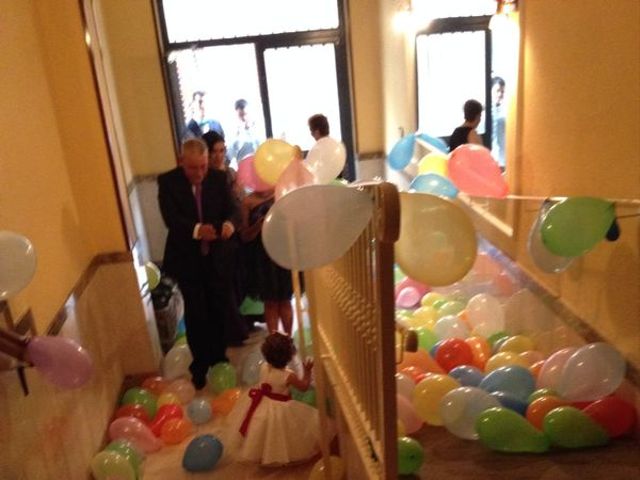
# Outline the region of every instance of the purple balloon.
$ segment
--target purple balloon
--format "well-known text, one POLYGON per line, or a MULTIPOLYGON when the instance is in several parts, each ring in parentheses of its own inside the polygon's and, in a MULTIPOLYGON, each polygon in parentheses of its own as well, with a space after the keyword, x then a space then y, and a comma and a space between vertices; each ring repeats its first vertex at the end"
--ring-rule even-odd
POLYGON ((93 362, 87 351, 72 339, 56 336, 37 336, 29 340, 27 347, 27 357, 41 374, 50 382, 62 388, 76 388, 85 384, 91 376, 93 369, 93 362))

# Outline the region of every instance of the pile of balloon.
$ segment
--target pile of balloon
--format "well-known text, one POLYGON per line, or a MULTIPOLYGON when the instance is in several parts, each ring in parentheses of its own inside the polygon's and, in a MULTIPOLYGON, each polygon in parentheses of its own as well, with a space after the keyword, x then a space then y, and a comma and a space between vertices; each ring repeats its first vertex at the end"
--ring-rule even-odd
MULTIPOLYGON (((632 434, 636 421, 636 408, 619 393, 626 371, 625 359, 612 346, 601 342, 578 346, 568 346, 546 354, 536 348, 535 335, 506 331, 508 325, 513 325, 505 315, 504 301, 516 293, 518 287, 511 275, 490 264, 490 256, 479 254, 473 269, 464 279, 444 288, 432 288, 407 276, 396 268, 396 319, 401 331, 410 332, 418 342, 410 351, 403 351, 396 375, 399 438, 398 443, 400 473, 416 473, 424 457, 421 444, 407 436, 418 432, 423 425, 442 426, 459 438, 479 441, 491 449, 502 452, 542 453, 552 449, 575 449, 605 445, 614 438, 632 434)), ((396 341, 399 351, 406 348, 398 334, 396 341)))
POLYGON ((302 162, 302 153, 298 147, 293 146, 282 140, 270 138, 261 144, 254 154, 245 157, 238 162, 238 181, 245 189, 258 192, 275 189, 275 196, 277 200, 294 189, 307 185, 320 184, 330 184, 340 173, 344 167, 346 159, 346 150, 342 143, 330 137, 323 137, 317 141, 309 151, 306 158, 302 162))
MULTIPOLYGON (((196 392, 190 380, 189 366, 192 360, 184 332, 184 321, 180 320, 175 344, 163 359, 163 375, 146 378, 139 387, 130 388, 123 395, 108 429, 109 445, 91 460, 91 470, 96 480, 115 478, 134 480, 141 478, 141 465, 145 455, 159 450, 166 445, 178 445, 194 435, 197 426, 208 423, 216 416, 225 416, 230 412, 240 395, 240 390, 237 386, 236 369, 228 363, 219 363, 211 367, 207 375, 207 388, 214 394, 213 398, 196 396, 196 392)), ((206 434, 193 437, 185 448, 181 464, 185 470, 193 472, 213 470, 223 455, 223 443, 213 435, 206 434)))

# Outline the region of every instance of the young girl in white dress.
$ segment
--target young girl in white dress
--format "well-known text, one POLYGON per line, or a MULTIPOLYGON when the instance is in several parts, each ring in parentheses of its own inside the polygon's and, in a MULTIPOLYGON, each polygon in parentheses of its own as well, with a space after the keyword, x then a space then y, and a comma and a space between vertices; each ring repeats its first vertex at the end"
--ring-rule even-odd
POLYGON ((277 332, 267 336, 261 348, 265 361, 261 366, 259 384, 240 398, 228 418, 229 429, 226 436, 225 449, 236 461, 257 463, 267 466, 275 466, 301 462, 311 458, 319 453, 319 442, 320 432, 318 410, 308 405, 292 399, 288 387, 292 386, 301 391, 306 391, 309 387, 313 363, 310 359, 303 363, 304 378, 299 378, 296 373, 286 367, 292 359, 295 351, 292 338, 277 332))

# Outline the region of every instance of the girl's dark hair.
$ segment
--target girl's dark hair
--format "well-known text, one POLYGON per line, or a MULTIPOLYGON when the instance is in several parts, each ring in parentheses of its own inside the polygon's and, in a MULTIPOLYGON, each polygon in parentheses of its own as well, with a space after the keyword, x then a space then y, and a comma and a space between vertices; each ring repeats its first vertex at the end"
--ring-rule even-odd
POLYGON ((284 368, 291 360, 295 352, 293 341, 290 337, 278 332, 276 332, 267 336, 262 345, 261 350, 266 361, 275 368, 284 368))

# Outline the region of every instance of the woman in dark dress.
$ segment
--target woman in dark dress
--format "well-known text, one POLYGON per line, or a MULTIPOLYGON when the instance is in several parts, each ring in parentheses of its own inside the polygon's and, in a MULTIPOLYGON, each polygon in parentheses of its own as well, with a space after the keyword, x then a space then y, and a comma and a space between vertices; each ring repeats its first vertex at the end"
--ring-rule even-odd
POLYGON ((284 269, 271 260, 264 248, 261 236, 262 225, 269 209, 274 204, 274 190, 263 192, 253 192, 244 198, 242 204, 242 227, 240 231, 240 238, 244 242, 243 251, 243 257, 246 275, 245 284, 247 294, 263 301, 265 309, 264 314, 269 333, 277 331, 281 320, 285 334, 291 335, 293 316, 291 304, 291 299, 293 291, 291 274, 290 270, 284 269))
POLYGON ((450 150, 451 152, 460 145, 470 143, 482 145, 483 143, 481 138, 476 131, 476 129, 480 122, 483 109, 481 103, 476 100, 467 100, 463 106, 465 120, 463 124, 455 129, 451 135, 449 140, 450 150))

